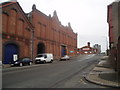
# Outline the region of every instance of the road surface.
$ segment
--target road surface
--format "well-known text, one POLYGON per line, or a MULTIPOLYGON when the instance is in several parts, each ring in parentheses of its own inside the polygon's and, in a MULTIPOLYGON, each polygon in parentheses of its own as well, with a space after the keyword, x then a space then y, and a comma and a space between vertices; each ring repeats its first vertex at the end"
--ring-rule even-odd
POLYGON ((24 69, 19 69, 18 71, 18 68, 22 68, 20 67, 15 67, 9 68, 8 71, 4 71, 3 69, 2 84, 2 88, 103 88, 103 86, 101 86, 90 83, 84 79, 84 76, 88 74, 90 71, 90 70, 94 68, 95 64, 97 64, 100 59, 103 56, 99 55, 88 55, 84 56, 78 56, 70 60, 66 61, 54 61, 53 63, 39 64, 31 66, 26 66, 22 67, 24 69), (9 71, 10 68, 11 71, 9 71))

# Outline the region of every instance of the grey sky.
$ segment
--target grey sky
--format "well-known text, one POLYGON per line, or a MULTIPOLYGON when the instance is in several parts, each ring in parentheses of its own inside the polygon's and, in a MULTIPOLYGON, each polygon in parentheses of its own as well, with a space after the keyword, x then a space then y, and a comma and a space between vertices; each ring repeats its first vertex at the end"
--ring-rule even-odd
POLYGON ((71 24, 72 29, 73 27, 74 32, 78 33, 78 47, 81 47, 85 45, 88 41, 91 42, 91 46, 95 45, 93 44, 98 44, 102 45, 102 51, 105 51, 107 46, 106 47, 107 43, 108 32, 107 15, 107 5, 108 5, 114 1, 116 0, 17 0, 20 4, 25 12, 26 13, 30 12, 33 4, 36 4, 36 8, 45 14, 47 15, 51 14, 52 16, 55 9, 57 12, 58 17, 62 24, 62 25, 67 26, 69 21, 71 24))

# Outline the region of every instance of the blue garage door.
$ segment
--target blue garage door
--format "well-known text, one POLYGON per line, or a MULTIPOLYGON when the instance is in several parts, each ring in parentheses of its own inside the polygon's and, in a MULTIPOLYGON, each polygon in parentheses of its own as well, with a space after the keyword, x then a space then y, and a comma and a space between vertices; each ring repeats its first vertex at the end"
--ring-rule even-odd
POLYGON ((18 46, 14 44, 8 44, 5 46, 4 53, 4 64, 9 64, 11 60, 12 62, 13 60, 13 56, 14 54, 18 54, 18 46))

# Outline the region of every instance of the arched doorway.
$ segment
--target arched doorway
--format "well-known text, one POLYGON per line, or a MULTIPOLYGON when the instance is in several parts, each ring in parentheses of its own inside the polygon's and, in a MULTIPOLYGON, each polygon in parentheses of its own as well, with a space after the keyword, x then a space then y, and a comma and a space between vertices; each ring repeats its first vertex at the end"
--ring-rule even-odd
POLYGON ((62 45, 61 48, 61 55, 62 57, 66 55, 67 53, 66 46, 62 45))
POLYGON ((37 54, 45 53, 45 47, 44 43, 38 43, 37 50, 37 54))
POLYGON ((13 62, 13 55, 16 54, 18 55, 19 51, 19 47, 15 44, 11 43, 7 44, 6 44, 4 48, 4 62, 2 63, 7 64, 9 64, 12 60, 13 62))

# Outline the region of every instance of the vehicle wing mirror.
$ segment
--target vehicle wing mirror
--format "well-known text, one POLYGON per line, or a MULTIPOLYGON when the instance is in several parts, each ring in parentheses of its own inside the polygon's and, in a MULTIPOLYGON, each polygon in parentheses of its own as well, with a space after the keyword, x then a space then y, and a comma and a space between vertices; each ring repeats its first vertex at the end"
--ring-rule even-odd
POLYGON ((45 55, 44 58, 47 58, 47 55, 45 55))

